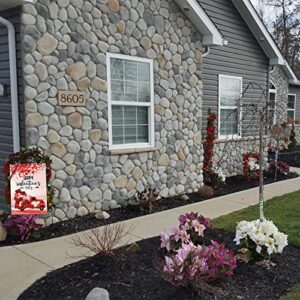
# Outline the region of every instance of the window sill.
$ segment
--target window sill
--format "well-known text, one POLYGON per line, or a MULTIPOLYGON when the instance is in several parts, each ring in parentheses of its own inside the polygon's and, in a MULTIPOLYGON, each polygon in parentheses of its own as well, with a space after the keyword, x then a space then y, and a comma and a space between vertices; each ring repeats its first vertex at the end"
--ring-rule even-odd
POLYGON ((110 154, 113 155, 133 154, 138 153, 148 152, 152 152, 158 150, 158 148, 154 147, 147 147, 143 148, 136 148, 120 149, 116 149, 110 150, 110 154))
MULTIPOLYGON (((253 137, 255 136, 251 136, 247 137, 243 137, 228 139, 223 139, 221 138, 216 140, 216 144, 222 143, 239 142, 255 140, 259 140, 259 136, 253 137)), ((269 137, 265 135, 266 136, 263 136, 264 139, 269 137)))
POLYGON ((216 139, 216 143, 234 142, 240 141, 244 139, 243 137, 239 136, 234 136, 232 137, 220 137, 216 139))

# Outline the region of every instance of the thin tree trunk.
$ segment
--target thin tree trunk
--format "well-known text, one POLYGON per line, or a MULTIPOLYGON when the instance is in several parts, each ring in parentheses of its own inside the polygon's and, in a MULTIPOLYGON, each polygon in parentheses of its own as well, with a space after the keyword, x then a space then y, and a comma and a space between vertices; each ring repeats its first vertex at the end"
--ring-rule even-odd
POLYGON ((278 171, 278 163, 279 149, 278 150, 279 146, 279 141, 277 141, 275 156, 275 174, 274 179, 275 183, 277 181, 278 171))
POLYGON ((259 205, 260 221, 263 222, 265 218, 264 213, 264 186, 263 167, 264 154, 263 145, 263 124, 261 123, 260 127, 260 131, 259 150, 260 157, 259 166, 259 205))

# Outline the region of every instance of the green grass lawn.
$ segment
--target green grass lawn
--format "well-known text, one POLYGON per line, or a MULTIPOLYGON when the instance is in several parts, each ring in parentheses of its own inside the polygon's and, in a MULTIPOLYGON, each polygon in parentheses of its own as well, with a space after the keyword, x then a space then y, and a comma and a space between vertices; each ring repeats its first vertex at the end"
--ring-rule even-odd
POLYGON ((294 287, 290 293, 285 296, 280 298, 280 300, 299 300, 300 298, 300 285, 298 285, 294 287))
MULTIPOLYGON (((289 243, 298 247, 300 247, 300 191, 296 192, 272 199, 265 203, 265 212, 266 218, 272 220, 279 230, 287 234, 289 243)), ((259 218, 259 210, 258 205, 250 207, 213 220, 213 224, 215 228, 224 229, 228 231, 234 232, 237 223, 243 220, 251 221, 259 218)), ((280 300, 300 300, 300 285, 298 285, 287 295, 281 298, 280 300)))
MULTIPOLYGON (((288 236, 289 243, 294 245, 300 247, 300 191, 296 192, 279 197, 270 200, 265 203, 265 212, 266 218, 272 220, 279 230, 289 235, 288 236)), ((258 205, 250 207, 213 220, 214 227, 228 231, 234 232, 236 225, 239 221, 245 220, 249 221, 254 220, 259 218, 259 212, 258 205)))

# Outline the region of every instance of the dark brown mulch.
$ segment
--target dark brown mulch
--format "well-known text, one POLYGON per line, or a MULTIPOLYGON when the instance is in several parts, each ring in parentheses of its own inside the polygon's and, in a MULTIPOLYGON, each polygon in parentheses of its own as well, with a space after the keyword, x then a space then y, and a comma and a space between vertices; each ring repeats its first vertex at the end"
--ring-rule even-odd
MULTIPOLYGON (((290 246, 285 249, 282 255, 274 257, 275 266, 270 269, 252 264, 239 264, 236 274, 231 278, 224 279, 213 284, 218 292, 214 296, 203 291, 200 296, 193 294, 192 290, 183 288, 174 287, 162 279, 162 274, 157 268, 157 261, 161 254, 158 237, 140 242, 141 252, 135 253, 129 253, 120 249, 115 257, 105 257, 95 256, 81 261, 52 272, 35 283, 20 295, 19 300, 50 299, 56 300, 65 299, 84 299, 93 288, 98 287, 107 289, 112 300, 153 300, 194 300, 198 299, 209 300, 232 300, 236 299, 251 300, 265 300, 278 299, 285 294, 296 284, 300 283, 299 263, 300 259, 300 249, 290 246)), ((213 239, 224 243, 235 250, 232 240, 234 235, 209 229, 206 233, 206 241, 213 239)))
POLYGON ((279 155, 279 160, 285 161, 287 163, 291 166, 294 167, 300 167, 300 152, 297 152, 293 153, 283 153, 279 155))
MULTIPOLYGON (((279 152, 279 154, 278 159, 287 163, 291 166, 300 168, 300 145, 298 145, 294 150, 288 151, 283 151, 279 152)), ((269 159, 273 159, 275 158, 275 154, 273 153, 269 153, 269 159)))
MULTIPOLYGON (((54 224, 47 228, 41 229, 40 234, 39 241, 63 236, 109 224, 149 214, 149 212, 142 212, 136 209, 121 208, 109 211, 110 218, 106 220, 97 220, 93 214, 81 217, 77 217, 73 219, 54 224)), ((214 197, 217 197, 253 188, 258 186, 258 182, 256 181, 247 182, 243 176, 234 176, 227 178, 225 185, 216 190, 214 197)), ((200 197, 198 193, 188 194, 189 198, 188 200, 183 200, 179 197, 172 197, 164 199, 159 206, 155 207, 151 213, 154 213, 202 201, 207 200, 207 198, 200 197)), ((15 238, 16 237, 9 236, 5 242, 0 242, 0 247, 5 246, 13 245, 22 243, 15 238)), ((297 173, 291 173, 286 176, 278 176, 277 181, 281 181, 298 177, 297 173)), ((274 182, 273 176, 265 175, 265 184, 275 183, 274 182)), ((36 242, 37 240, 31 237, 26 243, 36 242)))

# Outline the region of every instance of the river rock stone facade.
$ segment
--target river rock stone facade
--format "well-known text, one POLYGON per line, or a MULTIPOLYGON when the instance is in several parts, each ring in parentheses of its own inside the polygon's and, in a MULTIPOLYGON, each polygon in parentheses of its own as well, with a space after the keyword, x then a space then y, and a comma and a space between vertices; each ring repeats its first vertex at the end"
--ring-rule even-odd
MULTIPOLYGON (((258 139, 252 138, 241 140, 223 142, 218 140, 214 149, 214 163, 222 169, 223 173, 227 176, 231 176, 243 174, 243 154, 249 152, 258 151, 259 147, 259 143, 258 139)), ((264 154, 267 156, 267 153, 264 154)))
POLYGON ((46 220, 46 224, 85 215, 96 210, 114 208, 125 199, 150 186, 157 188, 163 197, 195 191, 202 185, 203 179, 202 171, 203 151, 201 133, 202 101, 202 53, 201 36, 172 0, 54 0, 40 0, 23 6, 22 23, 23 41, 27 144, 40 146, 52 158, 55 174, 52 184, 57 190, 59 201, 51 216, 46 220), (108 120, 106 52, 123 54, 154 59, 155 100, 155 149, 140 153, 127 152, 113 156, 108 146, 108 120), (57 96, 60 90, 85 91, 87 102, 86 107, 58 107, 57 96))
POLYGON ((287 106, 289 90, 289 80, 286 75, 282 67, 277 66, 273 68, 273 69, 270 73, 270 81, 275 85, 276 89, 276 102, 278 107, 278 113, 277 111, 278 118, 282 120, 286 120, 287 116, 287 106))
POLYGON ((296 125, 295 128, 295 132, 298 146, 299 144, 300 146, 300 125, 296 125))

